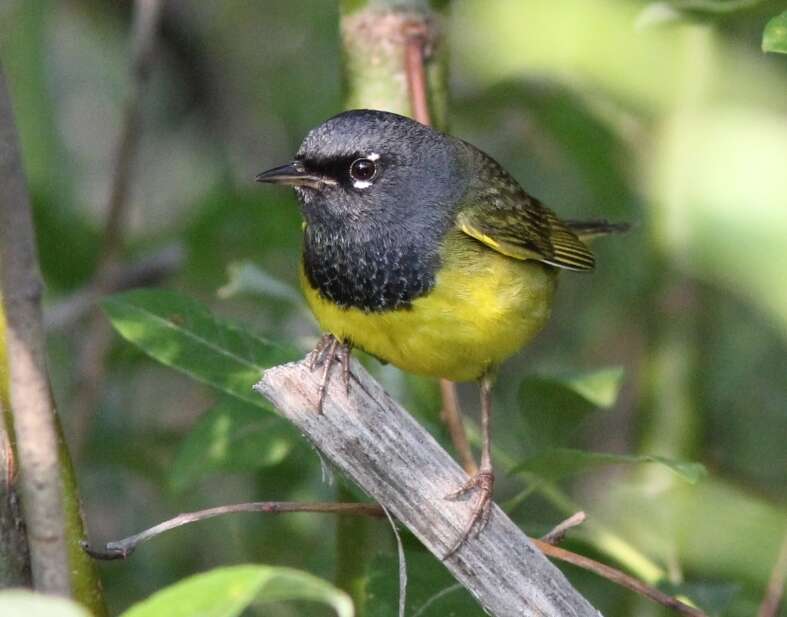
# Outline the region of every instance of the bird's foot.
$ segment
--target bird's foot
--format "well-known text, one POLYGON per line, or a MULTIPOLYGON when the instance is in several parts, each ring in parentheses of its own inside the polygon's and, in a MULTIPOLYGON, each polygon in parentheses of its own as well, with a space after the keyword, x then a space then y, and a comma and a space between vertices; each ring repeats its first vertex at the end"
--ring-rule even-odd
POLYGON ((494 491, 495 476, 492 469, 481 469, 456 491, 446 495, 445 499, 454 500, 471 491, 478 490, 479 496, 471 514, 469 522, 461 536, 443 558, 446 559, 457 551, 471 536, 477 536, 486 526, 491 515, 492 499, 494 491))
POLYGON ((323 367, 322 377, 318 391, 317 413, 322 414, 325 392, 330 376, 331 366, 337 361, 342 364, 343 370, 342 375, 346 393, 349 393, 351 344, 342 342, 331 334, 324 334, 309 357, 309 368, 312 372, 317 367, 323 367))

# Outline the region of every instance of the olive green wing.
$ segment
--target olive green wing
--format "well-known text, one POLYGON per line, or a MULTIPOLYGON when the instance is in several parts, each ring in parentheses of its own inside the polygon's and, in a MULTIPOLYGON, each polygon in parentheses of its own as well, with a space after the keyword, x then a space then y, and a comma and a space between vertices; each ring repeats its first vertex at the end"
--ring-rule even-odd
POLYGON ((500 166, 488 158, 474 186, 470 190, 457 214, 456 223, 463 232, 504 255, 521 260, 535 260, 563 269, 582 271, 591 271, 594 267, 594 257, 589 248, 551 211, 539 201, 526 193, 500 166))

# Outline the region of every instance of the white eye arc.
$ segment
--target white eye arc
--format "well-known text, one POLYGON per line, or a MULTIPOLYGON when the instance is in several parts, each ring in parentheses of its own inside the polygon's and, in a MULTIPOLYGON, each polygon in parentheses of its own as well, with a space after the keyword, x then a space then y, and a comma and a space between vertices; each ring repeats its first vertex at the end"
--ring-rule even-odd
POLYGON ((353 182, 353 187, 357 189, 365 189, 371 186, 374 180, 377 175, 378 169, 376 162, 380 158, 379 154, 373 152, 368 155, 354 160, 349 167, 349 174, 353 182))

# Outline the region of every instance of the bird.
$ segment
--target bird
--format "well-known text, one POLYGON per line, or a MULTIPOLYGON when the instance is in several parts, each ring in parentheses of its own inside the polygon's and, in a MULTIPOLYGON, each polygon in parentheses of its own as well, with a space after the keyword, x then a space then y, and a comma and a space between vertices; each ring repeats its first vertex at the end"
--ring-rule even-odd
POLYGON ((481 461, 477 473, 446 498, 455 499, 474 490, 479 494, 465 528, 446 556, 456 551, 474 531, 478 535, 489 521, 495 480, 491 452, 492 390, 496 368, 532 340, 548 321, 560 270, 590 272, 596 260, 586 242, 592 236, 624 231, 628 226, 603 220, 579 221, 563 220, 529 193, 492 157, 465 141, 393 112, 358 108, 338 114, 309 131, 292 161, 256 175, 256 181, 291 186, 296 192, 303 218, 303 242, 299 277, 306 300, 324 333, 310 357, 310 369, 323 368, 316 411, 320 412, 332 365, 341 362, 345 388, 349 390, 350 352, 354 347, 410 373, 451 380, 480 382, 482 433, 481 461))

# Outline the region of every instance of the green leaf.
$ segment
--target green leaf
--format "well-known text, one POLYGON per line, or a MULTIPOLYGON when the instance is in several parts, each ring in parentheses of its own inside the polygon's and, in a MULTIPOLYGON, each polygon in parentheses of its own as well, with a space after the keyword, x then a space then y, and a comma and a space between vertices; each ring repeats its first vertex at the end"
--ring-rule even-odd
POLYGON ((324 581, 308 573, 288 568, 259 565, 241 565, 216 569, 190 577, 158 592, 124 612, 120 617, 235 617, 252 604, 298 600, 316 601, 331 606, 339 617, 353 617, 354 612, 351 600, 346 594, 324 581))
MULTIPOLYGON (((456 581, 439 561, 425 552, 409 550, 405 552, 408 575, 406 615, 413 617, 485 617, 484 612, 466 589, 460 585, 456 581)), ((398 560, 396 555, 385 554, 377 556, 370 565, 368 570, 366 590, 367 594, 365 603, 367 617, 397 617, 399 591, 398 560)))
POLYGON ((527 424, 524 432, 531 443, 531 448, 564 445, 586 417, 598 409, 611 407, 616 400, 623 378, 623 369, 619 367, 611 367, 594 371, 561 376, 531 376, 524 379, 520 385, 519 400, 524 420, 527 424))
POLYGON ((295 359, 297 354, 238 327, 213 317, 205 306, 194 300, 169 291, 143 289, 113 295, 103 300, 102 305, 115 329, 126 339, 160 362, 235 397, 259 407, 270 409, 269 405, 251 389, 265 368, 295 359))
POLYGON ((226 398, 205 412, 179 447, 169 479, 172 490, 183 491, 208 475, 220 472, 238 472, 253 471, 280 463, 289 455, 295 443, 295 434, 289 425, 276 416, 262 412, 259 408, 234 399, 226 398))
POLYGON ((624 376, 624 371, 622 367, 610 367, 594 371, 570 375, 554 379, 559 383, 581 396, 593 405, 604 408, 611 408, 616 401, 624 376))
POLYGON ((695 462, 677 461, 660 456, 644 455, 626 455, 598 452, 593 452, 564 448, 554 448, 526 460, 512 468, 512 474, 525 471, 533 473, 547 480, 556 480, 564 477, 594 470, 595 468, 607 465, 626 464, 657 463, 665 466, 689 483, 695 483, 707 473, 703 465, 695 462))
POLYGON ((763 52, 782 53, 787 53, 787 10, 782 13, 770 19, 763 32, 762 47, 763 52))
POLYGON ((658 585, 659 589, 672 596, 689 600, 698 607, 702 608, 705 613, 711 617, 722 617, 741 591, 741 585, 734 583, 687 582, 675 585, 665 581, 658 585))
POLYGON ((0 591, 0 613, 5 617, 90 617, 88 611, 78 604, 68 599, 51 596, 20 589, 13 589, 0 591))

